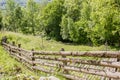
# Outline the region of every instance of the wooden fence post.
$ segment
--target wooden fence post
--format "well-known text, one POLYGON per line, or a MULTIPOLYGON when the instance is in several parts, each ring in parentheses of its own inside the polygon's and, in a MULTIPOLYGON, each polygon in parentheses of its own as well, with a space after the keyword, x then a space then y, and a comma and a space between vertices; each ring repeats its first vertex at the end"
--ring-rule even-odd
MULTIPOLYGON (((12 56, 14 52, 12 50, 10 46, 9 47, 9 52, 12 56)), ((12 46, 15 46, 15 41, 12 41, 12 46)))
POLYGON ((18 44, 18 48, 21 48, 21 44, 18 44))
POLYGON ((15 46, 15 41, 12 41, 12 46, 15 46))
POLYGON ((3 41, 5 43, 7 43, 7 37, 5 36, 3 36, 1 40, 1 45, 3 45, 3 41))
POLYGON ((35 65, 34 60, 35 62, 34 53, 32 51, 34 51, 34 49, 31 50, 31 54, 32 62, 32 67, 36 66, 35 65))
MULTIPOLYGON (((65 61, 61 61, 63 62, 63 66, 61 67, 63 67, 67 65, 67 62, 65 61)), ((63 69, 63 73, 68 74, 68 70, 63 69)), ((64 47, 63 49, 62 47, 60 51, 65 51, 64 47)), ((66 56, 64 55, 60 55, 63 57, 61 58, 66 58, 66 56)))
MULTIPOLYGON (((118 68, 116 68, 115 71, 118 72, 120 71, 120 69, 118 68)), ((120 58, 117 58, 117 62, 120 62, 120 58)))
POLYGON ((9 52, 11 56, 12 53, 12 51, 9 45, 8 49, 8 53, 9 52))
MULTIPOLYGON (((105 45, 105 49, 107 53, 108 50, 108 42, 106 40, 105 45)), ((111 80, 111 78, 105 78, 104 76, 104 80, 106 79, 111 80)))
MULTIPOLYGON (((18 44, 18 48, 21 48, 21 44, 18 44)), ((19 53, 19 56, 21 57, 21 53, 19 53)), ((19 59, 21 62, 22 59, 21 58, 19 59)), ((20 50, 19 49, 19 51, 20 51, 20 50)))

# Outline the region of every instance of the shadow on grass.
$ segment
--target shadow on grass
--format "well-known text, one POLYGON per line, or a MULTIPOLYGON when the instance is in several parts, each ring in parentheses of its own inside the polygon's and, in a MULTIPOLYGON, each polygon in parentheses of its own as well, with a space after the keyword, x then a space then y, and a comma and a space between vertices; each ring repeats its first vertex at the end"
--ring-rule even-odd
POLYGON ((120 51, 120 46, 110 46, 111 49, 115 49, 116 51, 120 51))

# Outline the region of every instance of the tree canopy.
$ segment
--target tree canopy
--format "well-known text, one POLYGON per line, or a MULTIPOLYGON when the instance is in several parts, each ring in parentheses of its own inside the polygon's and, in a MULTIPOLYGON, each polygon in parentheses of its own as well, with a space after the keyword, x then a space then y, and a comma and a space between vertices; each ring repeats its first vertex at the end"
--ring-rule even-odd
POLYGON ((0 29, 8 30, 17 32, 21 32, 25 34, 29 34, 38 35, 42 34, 44 31, 44 33, 47 37, 55 39, 61 41, 67 41, 75 43, 84 44, 91 44, 96 45, 103 44, 107 41, 109 45, 120 45, 120 0, 53 0, 50 2, 46 1, 48 0, 43 0, 39 3, 37 3, 33 0, 27 0, 27 4, 25 7, 21 6, 13 0, 7 0, 7 2, 6 9, 0 11, 0 29))

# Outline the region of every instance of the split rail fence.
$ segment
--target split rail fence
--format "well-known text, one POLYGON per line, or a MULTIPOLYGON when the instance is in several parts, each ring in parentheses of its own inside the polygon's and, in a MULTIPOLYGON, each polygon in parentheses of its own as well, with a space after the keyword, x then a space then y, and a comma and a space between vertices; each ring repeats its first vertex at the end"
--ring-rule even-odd
POLYGON ((60 51, 34 51, 33 49, 31 50, 26 50, 21 48, 21 44, 18 44, 18 46, 15 45, 15 42, 13 42, 10 44, 9 44, 4 41, 2 41, 2 46, 8 51, 10 55, 18 60, 28 67, 33 70, 36 70, 52 74, 55 74, 60 75, 67 78, 67 79, 76 80, 120 80, 120 52, 118 51, 82 51, 73 51, 75 52, 69 51, 64 51, 63 47, 60 51))

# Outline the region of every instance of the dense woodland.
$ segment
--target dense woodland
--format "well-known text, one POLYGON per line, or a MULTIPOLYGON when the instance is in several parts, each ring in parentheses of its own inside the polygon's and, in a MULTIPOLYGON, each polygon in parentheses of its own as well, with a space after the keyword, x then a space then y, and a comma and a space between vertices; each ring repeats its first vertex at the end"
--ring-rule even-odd
POLYGON ((33 0, 28 0, 26 6, 21 6, 18 4, 13 0, 7 0, 7 2, 5 10, 0 10, 0 29, 3 30, 18 32, 26 34, 39 35, 46 36, 50 39, 54 39, 60 41, 76 43, 82 44, 97 45, 105 44, 107 42, 109 45, 120 46, 120 0, 53 0, 50 2, 49 2, 46 0, 42 0, 42 2, 41 3, 37 3, 33 0))

